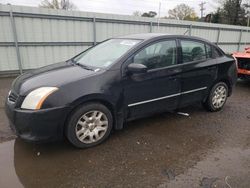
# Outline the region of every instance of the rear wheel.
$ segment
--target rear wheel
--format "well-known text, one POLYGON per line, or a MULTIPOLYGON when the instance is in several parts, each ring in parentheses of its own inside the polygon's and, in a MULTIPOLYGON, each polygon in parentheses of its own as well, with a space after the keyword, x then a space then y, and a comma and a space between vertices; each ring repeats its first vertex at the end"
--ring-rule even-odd
POLYGON ((222 109, 226 102, 228 95, 228 88, 227 84, 223 82, 218 82, 220 83, 215 84, 211 90, 207 99, 205 103, 204 102, 204 107, 209 111, 213 112, 220 111, 222 109))
POLYGON ((104 105, 97 103, 89 103, 83 105, 75 111, 73 113, 70 117, 68 123, 67 121, 66 130, 66 135, 69 141, 75 146, 79 148, 85 148, 94 146, 103 142, 110 134, 112 128, 113 122, 112 115, 110 111, 104 105))

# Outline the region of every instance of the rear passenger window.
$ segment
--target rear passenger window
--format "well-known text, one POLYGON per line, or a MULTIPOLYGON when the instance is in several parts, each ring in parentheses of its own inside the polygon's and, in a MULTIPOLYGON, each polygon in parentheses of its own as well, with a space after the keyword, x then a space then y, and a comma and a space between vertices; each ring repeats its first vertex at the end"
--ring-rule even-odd
POLYGON ((201 60, 205 60, 206 58, 206 53, 205 44, 200 42, 184 40, 181 41, 182 55, 182 59, 183 63, 195 61, 201 60))

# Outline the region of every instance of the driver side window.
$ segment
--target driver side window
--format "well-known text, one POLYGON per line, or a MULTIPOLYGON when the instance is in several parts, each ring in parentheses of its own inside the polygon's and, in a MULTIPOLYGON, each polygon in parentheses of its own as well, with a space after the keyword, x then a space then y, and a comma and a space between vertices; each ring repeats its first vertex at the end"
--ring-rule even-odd
POLYGON ((177 50, 176 45, 176 41, 174 40, 166 40, 168 41, 163 41, 155 43, 143 49, 137 54, 134 57, 133 63, 136 63, 145 65, 150 71, 150 69, 154 69, 161 68, 177 64, 176 58, 177 50))

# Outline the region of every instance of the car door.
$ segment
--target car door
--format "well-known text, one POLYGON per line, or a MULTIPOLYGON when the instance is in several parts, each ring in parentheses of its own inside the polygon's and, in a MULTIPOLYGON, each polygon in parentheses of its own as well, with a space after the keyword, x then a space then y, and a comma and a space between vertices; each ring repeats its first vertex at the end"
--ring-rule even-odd
POLYGON ((124 97, 124 101, 127 108, 127 116, 132 119, 138 117, 147 115, 147 114, 174 109, 178 106, 179 97, 180 93, 180 75, 179 77, 180 69, 178 64, 177 55, 177 43, 175 39, 171 40, 167 40, 155 42, 150 44, 143 48, 133 56, 126 62, 126 66, 131 63, 135 63, 142 64, 147 66, 147 72, 143 73, 128 75, 125 67, 125 73, 123 79, 124 97))
POLYGON ((216 59, 212 59, 212 47, 208 44, 202 41, 196 40, 180 39, 179 41, 180 43, 182 56, 181 61, 182 65, 181 82, 181 94, 180 107, 186 106, 186 105, 194 103, 194 102, 203 100, 209 88, 216 78, 218 65, 217 67, 216 59))

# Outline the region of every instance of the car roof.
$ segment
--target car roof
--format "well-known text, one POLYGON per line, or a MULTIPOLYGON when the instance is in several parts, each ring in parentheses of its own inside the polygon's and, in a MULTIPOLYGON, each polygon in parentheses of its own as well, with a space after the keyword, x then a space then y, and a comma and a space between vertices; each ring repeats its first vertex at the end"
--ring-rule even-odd
POLYGON ((138 34, 134 34, 117 37, 120 38, 135 39, 140 39, 145 40, 157 37, 164 36, 171 36, 171 34, 163 33, 142 33, 138 34))
POLYGON ((193 39, 199 40, 210 43, 211 42, 207 40, 202 38, 186 35, 180 35, 165 33, 141 33, 139 34, 134 34, 128 35, 117 37, 115 38, 128 39, 136 39, 147 40, 155 38, 159 38, 172 37, 180 38, 193 39))
POLYGON ((192 39, 202 41, 210 44, 214 46, 219 47, 217 46, 211 42, 203 38, 193 36, 185 35, 172 34, 164 33, 142 33, 140 34, 134 34, 128 35, 117 37, 115 38, 126 39, 149 40, 155 38, 165 38, 169 37, 186 39, 192 39))

